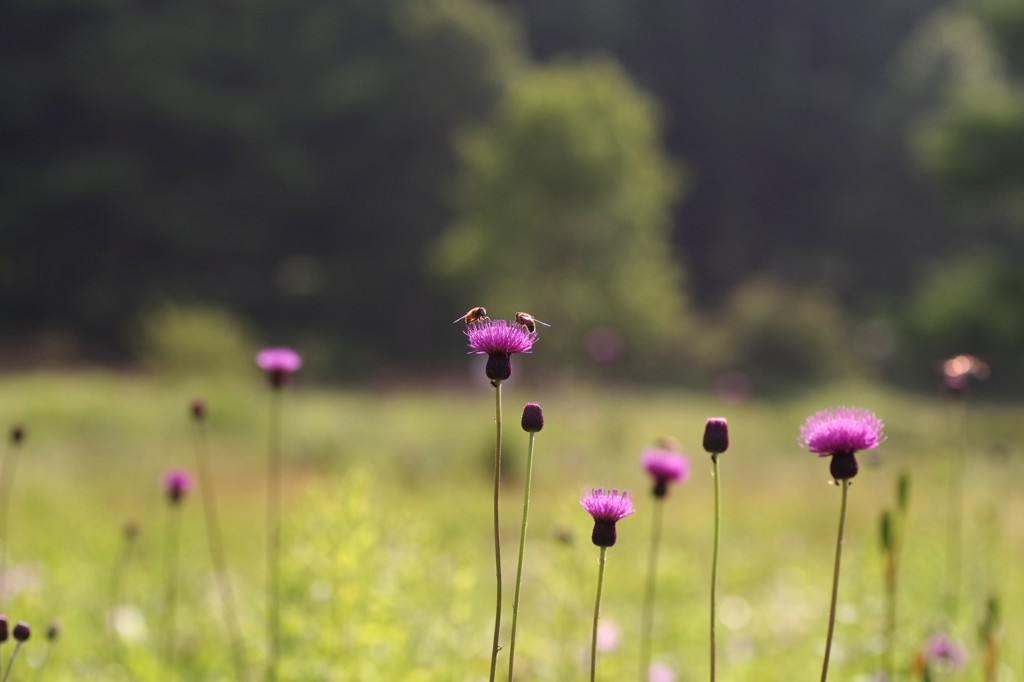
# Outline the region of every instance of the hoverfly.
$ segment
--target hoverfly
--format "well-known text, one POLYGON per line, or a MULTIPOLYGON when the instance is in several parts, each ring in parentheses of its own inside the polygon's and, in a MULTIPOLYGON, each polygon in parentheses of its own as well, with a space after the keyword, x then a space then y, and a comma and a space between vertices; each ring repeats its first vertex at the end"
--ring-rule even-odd
POLYGON ((478 322, 485 322, 489 320, 486 309, 483 306, 471 308, 466 314, 455 319, 452 323, 456 323, 462 321, 468 326, 473 323, 478 322))
POLYGON ((528 313, 522 312, 517 312, 514 318, 516 322, 526 328, 528 332, 533 333, 536 331, 536 324, 540 324, 549 327, 552 325, 535 318, 528 313))

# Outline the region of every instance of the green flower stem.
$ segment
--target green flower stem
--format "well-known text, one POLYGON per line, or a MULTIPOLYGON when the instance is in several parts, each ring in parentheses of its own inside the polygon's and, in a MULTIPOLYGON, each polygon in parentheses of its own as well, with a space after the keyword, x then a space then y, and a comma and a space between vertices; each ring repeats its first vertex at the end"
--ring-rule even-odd
POLYGON ((123 539, 122 550, 111 570, 110 595, 110 602, 107 617, 107 622, 110 638, 112 651, 115 659, 119 659, 121 654, 120 639, 116 624, 116 612, 122 603, 125 590, 125 574, 131 562, 136 539, 136 532, 128 530, 127 525, 123 532, 123 539))
POLYGON ((652 639, 658 556, 662 531, 663 511, 664 506, 663 498, 654 498, 654 512, 652 516, 652 529, 648 560, 648 566, 642 615, 640 648, 641 647, 639 682, 646 682, 652 654, 652 639))
POLYGON ((7 446, 3 460, 0 466, 0 607, 6 600, 7 587, 6 583, 8 552, 8 525, 11 492, 20 449, 20 445, 15 443, 7 446))
POLYGON ((720 491, 718 453, 712 453, 714 488, 714 528, 710 596, 710 680, 714 682, 716 678, 716 605, 718 564, 720 537, 720 491))
POLYGON ((947 588, 947 605, 950 621, 955 622, 958 616, 961 575, 961 563, 963 527, 964 493, 966 438, 966 407, 962 402, 951 406, 950 423, 954 432, 954 439, 957 443, 957 448, 953 455, 949 473, 948 490, 948 505, 950 520, 948 527, 947 588))
POLYGON ((841 511, 837 539, 834 571, 828 629, 821 680, 821 682, 825 682, 827 678, 831 646, 833 637, 837 600, 840 571, 841 554, 847 505, 848 491, 850 479, 843 479, 841 483, 842 489, 841 511))
POLYGON ((281 437, 282 387, 275 387, 271 393, 268 438, 267 518, 267 626, 268 648, 266 670, 266 682, 276 682, 278 662, 280 654, 280 560, 281 538, 281 474, 282 470, 281 437))
POLYGON ((528 520, 535 440, 536 432, 530 432, 528 450, 522 520, 513 606, 513 612, 509 651, 509 666, 508 681, 512 682, 514 670, 514 660, 522 575, 528 520))
POLYGON ((499 503, 502 435, 501 381, 495 381, 495 413, 496 435, 494 475, 493 509, 494 529, 496 585, 496 598, 495 619, 489 681, 493 682, 496 678, 497 658, 500 648, 499 641, 502 601, 502 583, 500 537, 499 516, 499 503))
POLYGON ((199 487, 201 492, 208 546, 220 595, 224 618, 229 635, 236 675, 240 681, 248 680, 249 676, 246 666, 240 624, 224 551, 216 504, 213 480, 210 472, 207 437, 205 427, 200 420, 195 429, 195 447, 199 487))
POLYGON ((14 650, 13 651, 6 667, 2 682, 7 682, 15 659, 22 645, 23 641, 16 641, 14 650))
POLYGON ((181 516, 180 501, 176 502, 169 502, 165 528, 165 596, 164 613, 165 659, 169 676, 174 678, 176 648, 175 643, 177 600, 179 576, 179 564, 181 525, 181 516))
POLYGON ((590 666, 590 682, 596 682, 596 676, 597 642, 601 599, 606 560, 606 553, 607 547, 600 547, 599 570, 593 623, 592 636, 590 666))

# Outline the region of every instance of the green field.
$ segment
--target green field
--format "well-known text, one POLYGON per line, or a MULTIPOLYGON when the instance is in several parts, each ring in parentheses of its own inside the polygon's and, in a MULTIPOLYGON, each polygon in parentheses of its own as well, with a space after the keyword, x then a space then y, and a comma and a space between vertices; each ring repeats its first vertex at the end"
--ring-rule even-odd
MULTIPOLYGON (((668 497, 654 651, 683 681, 708 679, 707 589, 710 577, 712 482, 700 441, 706 416, 726 416, 733 444, 722 460, 723 527, 720 590, 719 680, 728 681, 815 680, 821 670, 840 491, 828 483, 828 464, 797 446, 798 427, 810 413, 841 403, 870 408, 886 421, 888 440, 879 451, 861 455, 862 469, 851 490, 831 680, 869 680, 879 668, 882 643, 882 565, 877 529, 880 511, 893 504, 896 477, 908 471, 912 486, 900 596, 898 661, 906 674, 912 654, 934 631, 949 630, 969 648, 968 668, 948 679, 981 679, 978 627, 988 595, 998 594, 1004 615, 1000 681, 1024 678, 1024 500, 1021 496, 1024 405, 970 403, 961 439, 956 411, 945 401, 850 383, 779 400, 728 406, 702 394, 634 388, 524 388, 513 378, 505 389, 504 548, 508 623, 527 440, 517 421, 526 400, 543 404, 547 427, 539 434, 516 667, 520 680, 585 680, 597 552, 588 539, 592 523, 577 501, 587 485, 635 490, 639 511, 619 525, 619 543, 609 551, 602 620, 619 626, 619 646, 599 657, 599 679, 637 679, 639 612, 650 526, 650 484, 639 464, 640 452, 660 436, 675 436, 691 459, 691 479, 668 497), (948 472, 965 442, 963 589, 954 616, 948 596, 948 472)), ((257 671, 264 652, 264 512, 268 391, 257 381, 197 378, 176 381, 103 373, 41 373, 5 376, 0 386, 0 426, 22 422, 29 428, 14 483, 9 534, 7 617, 32 622, 34 634, 21 653, 11 680, 229 680, 233 674, 197 495, 184 502, 177 676, 162 668, 163 542, 167 510, 159 479, 172 466, 194 469, 193 430, 186 407, 198 395, 209 403, 209 441, 228 553, 252 666, 257 671), (122 527, 131 519, 142 529, 124 576, 120 638, 108 631, 112 570, 122 550, 122 527), (43 669, 46 624, 56 617, 63 627, 43 669)), ((301 377, 286 395, 285 638, 282 680, 423 681, 486 680, 493 613, 490 477, 493 453, 493 394, 489 386, 379 391, 310 387, 301 377)))

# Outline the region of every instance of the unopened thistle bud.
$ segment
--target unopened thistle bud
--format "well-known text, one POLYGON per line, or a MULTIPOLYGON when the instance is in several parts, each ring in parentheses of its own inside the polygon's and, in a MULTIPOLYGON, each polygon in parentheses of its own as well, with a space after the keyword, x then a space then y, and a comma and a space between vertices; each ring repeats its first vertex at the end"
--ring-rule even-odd
POLYGON ((46 636, 49 641, 55 641, 59 637, 60 631, 60 625, 59 621, 53 621, 48 625, 46 636))
POLYGON ((140 529, 138 523, 134 521, 129 521, 124 524, 122 530, 124 538, 128 543, 134 541, 138 535, 140 529))
POLYGON ((23 642, 29 640, 31 633, 31 628, 26 622, 18 622, 13 629, 13 636, 16 641, 23 642))
POLYGON ((720 454, 726 452, 729 446, 729 441, 728 424, 726 418, 707 418, 703 442, 703 446, 706 452, 713 454, 720 454))
POLYGON ((190 406, 190 411, 193 418, 197 421, 204 421, 206 414, 206 406, 203 400, 198 398, 191 401, 190 406))
POLYGON ((6 642, 10 636, 9 624, 6 615, 0 615, 0 643, 6 642))
POLYGON ((543 430, 544 422, 543 412, 540 405, 536 403, 527 403, 524 408, 521 423, 523 430, 530 433, 535 433, 543 430))
POLYGON ((12 427, 10 434, 10 442, 16 445, 21 443, 25 439, 26 431, 24 425, 19 424, 12 427))

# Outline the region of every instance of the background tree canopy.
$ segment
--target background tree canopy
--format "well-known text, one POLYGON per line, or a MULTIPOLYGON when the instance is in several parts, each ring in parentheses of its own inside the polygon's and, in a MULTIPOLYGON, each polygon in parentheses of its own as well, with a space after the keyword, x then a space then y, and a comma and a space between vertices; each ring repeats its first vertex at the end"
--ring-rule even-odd
POLYGON ((622 71, 611 62, 604 61, 575 64, 564 63, 531 69, 517 77, 491 123, 463 136, 458 146, 462 167, 456 183, 457 222, 444 236, 438 248, 438 267, 465 301, 477 298, 507 317, 522 307, 537 310, 558 326, 558 334, 542 334, 557 355, 586 356, 587 340, 604 338, 616 348, 592 349, 598 360, 610 361, 627 349, 636 358, 649 358, 677 350, 688 328, 682 269, 672 256, 669 238, 671 207, 680 190, 679 174, 661 151, 654 103, 636 90, 622 71))
MULTIPOLYGON (((523 308, 560 327, 548 336, 551 360, 583 364, 614 357, 625 374, 656 367, 661 378, 700 377, 731 368, 753 373, 767 355, 779 362, 779 377, 814 379, 869 362, 881 372, 928 375, 949 347, 995 339, 957 303, 943 313, 934 272, 947 267, 982 297, 1013 290, 981 274, 980 258, 1007 273, 1022 255, 1020 178, 1020 7, 1010 0, 973 0, 949 6, 937 0, 750 4, 744 0, 375 0, 224 3, 99 0, 8 0, 0 6, 0 81, 5 103, 0 110, 0 339, 9 362, 42 357, 55 338, 64 357, 151 358, 160 320, 185 331, 203 324, 302 346, 314 361, 348 376, 400 371, 406 376, 458 359, 459 338, 446 323, 471 305, 484 304, 505 315, 523 308), (862 353, 864 332, 892 339, 862 353), (953 201, 947 188, 1000 209, 953 201), (927 323, 915 306, 927 300, 927 323)), ((999 351, 1021 376, 1024 364, 999 351)))

